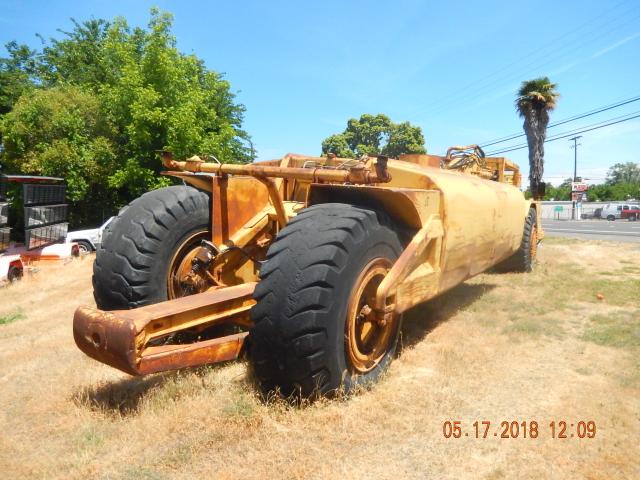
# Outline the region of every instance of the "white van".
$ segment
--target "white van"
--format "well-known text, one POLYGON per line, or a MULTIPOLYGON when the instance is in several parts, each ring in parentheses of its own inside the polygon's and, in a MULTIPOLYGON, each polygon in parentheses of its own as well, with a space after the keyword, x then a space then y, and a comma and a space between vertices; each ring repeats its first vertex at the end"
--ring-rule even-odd
POLYGON ((610 203, 605 205, 602 209, 601 218, 613 221, 621 218, 622 212, 625 210, 634 209, 640 207, 636 204, 616 203, 610 203))

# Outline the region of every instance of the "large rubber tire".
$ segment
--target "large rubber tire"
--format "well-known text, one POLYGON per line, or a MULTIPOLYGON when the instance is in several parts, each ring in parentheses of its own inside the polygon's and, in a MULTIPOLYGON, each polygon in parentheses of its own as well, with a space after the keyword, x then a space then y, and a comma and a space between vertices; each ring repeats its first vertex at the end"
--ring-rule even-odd
POLYGON ((210 198, 208 194, 189 186, 171 186, 146 193, 120 210, 119 215, 105 228, 101 245, 97 250, 93 273, 94 298, 98 307, 105 310, 128 309, 163 301, 168 299, 167 277, 171 260, 179 247, 196 232, 210 230, 210 198))
POLYGON ((530 208, 524 224, 522 239, 519 249, 510 257, 499 264, 496 269, 501 272, 514 272, 527 273, 533 271, 536 262, 535 253, 537 249, 537 239, 536 230, 537 216, 535 208, 530 208), (536 241, 536 245, 532 244, 536 241))
POLYGON ((256 379, 265 393, 278 389, 283 396, 295 395, 306 398, 332 394, 342 387, 347 394, 357 386, 375 381, 392 360, 397 344, 399 325, 384 356, 374 369, 364 374, 352 375, 349 370, 345 350, 345 330, 347 307, 352 289, 361 271, 374 258, 386 258, 393 263, 403 250, 399 237, 385 214, 376 211, 345 204, 319 204, 308 208, 295 217, 279 234, 268 250, 266 262, 261 269, 261 280, 255 290, 254 297, 257 303, 250 313, 255 325, 251 330, 249 353, 256 379))

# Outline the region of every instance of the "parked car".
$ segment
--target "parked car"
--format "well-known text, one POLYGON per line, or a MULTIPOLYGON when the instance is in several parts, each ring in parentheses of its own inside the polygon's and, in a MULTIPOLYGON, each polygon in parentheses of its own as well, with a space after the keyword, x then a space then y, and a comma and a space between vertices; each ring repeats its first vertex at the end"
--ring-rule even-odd
POLYGON ((627 210, 623 210, 621 214, 621 218, 624 219, 626 218, 630 221, 637 221, 640 217, 640 206, 637 206, 637 205, 627 210))
POLYGON ((598 219, 602 218, 602 208, 597 208, 592 212, 582 213, 581 216, 582 219, 598 219))
POLYGON ((103 225, 97 228, 68 232, 66 238, 66 243, 77 243, 81 253, 88 253, 96 250, 101 243, 104 230, 115 217, 110 217, 103 225))
POLYGON ((601 214, 601 218, 611 221, 622 218, 623 212, 629 210, 636 209, 639 207, 637 204, 617 203, 609 203, 604 206, 601 214))

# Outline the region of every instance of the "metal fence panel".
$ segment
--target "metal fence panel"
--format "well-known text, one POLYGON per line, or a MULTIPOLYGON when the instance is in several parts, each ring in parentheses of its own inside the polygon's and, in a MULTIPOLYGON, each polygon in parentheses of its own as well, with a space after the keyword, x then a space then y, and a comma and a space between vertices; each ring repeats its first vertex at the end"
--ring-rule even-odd
POLYGON ((59 241, 63 241, 66 237, 68 229, 68 223, 60 223, 58 224, 41 227, 32 228, 25 231, 25 244, 28 249, 32 249, 42 247, 59 241))
POLYGON ((53 205, 30 207, 25 207, 24 212, 24 224, 25 228, 28 228, 36 226, 42 226, 51 224, 64 222, 67 218, 67 204, 62 204, 58 205, 53 205))
POLYGON ((66 187, 65 185, 50 185, 24 184, 23 193, 24 206, 47 204, 59 204, 64 203, 66 187))
POLYGON ((0 228, 0 252, 1 252, 9 248, 10 238, 10 231, 11 229, 7 227, 3 228, 0 228))
POLYGON ((8 210, 9 206, 8 203, 0 203, 0 227, 1 227, 5 226, 8 222, 8 210))

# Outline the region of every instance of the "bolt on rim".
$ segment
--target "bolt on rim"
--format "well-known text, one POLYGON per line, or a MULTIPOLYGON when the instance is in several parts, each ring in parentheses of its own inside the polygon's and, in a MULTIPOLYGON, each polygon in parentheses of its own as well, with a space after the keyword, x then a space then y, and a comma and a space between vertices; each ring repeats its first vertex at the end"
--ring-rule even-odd
POLYGON ((349 300, 345 330, 345 350, 347 362, 354 373, 366 373, 372 371, 382 360, 392 344, 398 325, 398 316, 394 316, 391 321, 384 323, 379 320, 371 307, 375 303, 376 290, 392 266, 392 262, 385 258, 376 258, 367 264, 356 281, 349 300))
POLYGON ((201 240, 206 239, 208 235, 208 231, 200 231, 190 236, 179 246, 170 262, 167 278, 167 292, 169 300, 207 291, 210 286, 208 279, 192 270, 192 262, 200 247, 201 240))

